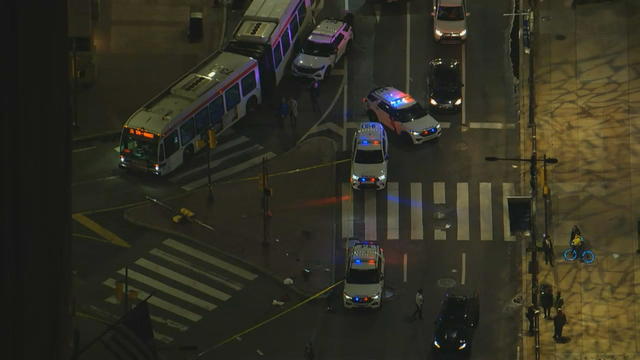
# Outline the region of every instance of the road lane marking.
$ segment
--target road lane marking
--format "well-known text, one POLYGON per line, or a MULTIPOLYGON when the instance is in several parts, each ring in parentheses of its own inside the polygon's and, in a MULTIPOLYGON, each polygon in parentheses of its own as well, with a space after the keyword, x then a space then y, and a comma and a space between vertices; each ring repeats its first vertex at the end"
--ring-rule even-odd
POLYGON ((515 194, 515 189, 513 183, 502 183, 503 201, 503 209, 504 241, 514 241, 516 240, 515 236, 510 234, 510 223, 508 207, 508 201, 507 197, 515 194))
POLYGON ((403 256, 403 282, 406 283, 407 281, 407 253, 404 253, 403 256))
POLYGON ((169 279, 176 281, 201 292, 202 293, 223 301, 227 300, 232 296, 188 277, 144 258, 140 258, 135 261, 135 264, 149 270, 166 277, 169 279))
POLYGON ((492 217, 491 185, 491 183, 480 183, 480 220, 481 240, 493 240, 492 217))
MULTIPOLYGON (((213 182, 217 180, 234 174, 249 168, 261 164, 264 157, 268 160, 276 156, 273 152, 269 152, 258 156, 232 167, 223 170, 215 173, 211 177, 211 181, 213 182)), ((208 180, 207 176, 192 182, 186 185, 182 186, 182 189, 189 191, 193 190, 207 184, 208 180)))
POLYGON ((354 220, 353 209, 353 191, 350 183, 342 183, 341 189, 342 201, 341 200, 342 206, 342 238, 350 238, 354 236, 354 229, 353 224, 354 220))
POLYGON ((399 239, 399 182, 387 182, 387 235, 386 240, 395 240, 399 239))
POLYGON ((121 238, 112 232, 101 226, 97 223, 90 219, 84 215, 79 213, 72 214, 73 219, 97 234, 112 244, 118 246, 129 248, 132 246, 121 238))
POLYGON ((406 1, 406 48, 405 65, 406 69, 405 90, 406 93, 410 94, 410 37, 411 33, 410 32, 410 18, 411 14, 410 9, 410 3, 406 1))
POLYGON ((166 319, 159 316, 150 314, 150 316, 151 320, 169 327, 176 329, 181 332, 186 332, 189 328, 189 327, 176 321, 170 319, 166 319))
POLYGON ((485 129, 515 129, 515 124, 510 123, 490 122, 472 122, 468 124, 470 128, 485 129))
POLYGON ((81 152, 95 149, 97 147, 95 146, 90 146, 88 147, 80 148, 72 150, 73 153, 81 152))
POLYGON ((376 221, 377 217, 376 208, 376 199, 377 191, 364 191, 365 212, 364 216, 365 228, 365 240, 370 241, 377 241, 377 228, 376 221))
POLYGON ((207 254, 201 251, 188 246, 169 238, 163 241, 163 244, 186 254, 223 269, 236 275, 248 280, 253 280, 259 276, 239 267, 207 254))
POLYGON ((423 232, 422 209, 423 204, 422 201, 422 183, 412 182, 410 185, 411 195, 410 193, 411 199, 410 205, 411 209, 411 231, 410 240, 423 240, 423 232))
MULTIPOLYGON (((445 182, 433 182, 433 187, 434 205, 443 205, 446 203, 445 192, 445 182)), ((441 229, 434 229, 434 240, 446 240, 446 232, 441 229)))
MULTIPOLYGON (((149 297, 148 301, 152 305, 164 310, 180 316, 191 321, 196 322, 202 319, 201 315, 194 313, 188 310, 164 300, 154 295, 150 297, 149 296, 150 294, 131 285, 129 285, 128 288, 137 292, 137 299, 141 301, 149 297)), ((116 280, 109 278, 102 283, 105 285, 115 290, 116 280)), ((116 298, 112 296, 104 300, 107 302, 110 302, 116 298)), ((120 304, 119 303, 116 299, 116 303, 120 304)))
POLYGON ((457 198, 456 202, 457 220, 457 240, 469 240, 469 202, 468 187, 468 183, 457 183, 457 198))
MULTIPOLYGON (((136 271, 128 269, 127 273, 129 278, 137 281, 160 291, 194 305, 209 311, 214 310, 218 306, 214 304, 204 300, 168 285, 160 281, 154 279, 136 271)), ((118 273, 124 276, 125 274, 125 269, 121 268, 118 273)))
POLYGON ((150 253, 165 260, 186 268, 196 273, 200 274, 220 283, 226 286, 238 291, 244 287, 238 283, 222 277, 210 272, 206 270, 200 269, 199 267, 192 263, 176 256, 165 252, 159 249, 155 248, 150 251, 150 253))
POLYGON ((466 253, 464 252, 462 252, 462 261, 461 270, 462 268, 461 275, 461 285, 465 285, 466 277, 466 253))
MULTIPOLYGON (((212 151, 212 155, 221 152, 238 145, 249 141, 249 137, 241 136, 228 141, 223 143, 218 146, 212 151)), ((222 162, 229 159, 247 152, 250 149, 256 149, 261 150, 263 147, 257 144, 253 145, 253 146, 231 154, 222 158, 216 160, 210 161, 210 168, 215 168, 222 162)), ((206 163, 203 165, 201 165, 177 175, 171 177, 170 181, 174 181, 194 173, 203 169, 208 168, 206 163)))

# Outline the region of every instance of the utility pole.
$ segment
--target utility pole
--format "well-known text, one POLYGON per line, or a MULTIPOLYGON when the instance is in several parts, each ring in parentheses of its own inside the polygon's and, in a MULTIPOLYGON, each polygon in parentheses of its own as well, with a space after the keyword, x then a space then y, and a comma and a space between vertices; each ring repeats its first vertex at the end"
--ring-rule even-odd
POLYGON ((263 239, 262 244, 264 247, 268 247, 270 243, 270 223, 272 215, 270 208, 270 198, 272 194, 271 190, 268 186, 268 170, 266 166, 266 157, 263 157, 262 162, 262 171, 261 178, 263 213, 263 239))
POLYGON ((208 129, 208 140, 207 161, 207 165, 208 187, 208 200, 209 204, 212 204, 214 200, 213 190, 212 185, 213 187, 211 176, 211 171, 210 162, 211 152, 217 145, 217 138, 215 130, 211 129, 208 129))

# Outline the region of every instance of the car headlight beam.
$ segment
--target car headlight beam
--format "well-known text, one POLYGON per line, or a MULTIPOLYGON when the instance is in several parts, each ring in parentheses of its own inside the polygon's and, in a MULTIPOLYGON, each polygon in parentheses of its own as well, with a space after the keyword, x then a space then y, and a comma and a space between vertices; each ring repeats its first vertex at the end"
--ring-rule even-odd
POLYGON ((441 36, 443 34, 440 30, 436 29, 435 28, 435 33, 437 36, 441 36))
POLYGON ((437 340, 434 340, 433 344, 436 348, 440 349, 438 348, 442 348, 441 347, 437 340))
POLYGON ((460 36, 465 36, 467 32, 467 30, 465 29, 460 32, 460 36))
POLYGON ((460 105, 462 103, 462 99, 460 98, 459 98, 455 101, 455 105, 460 105))
POLYGON ((468 343, 464 342, 462 343, 458 346, 458 350, 462 350, 466 348, 467 344, 468 343))
POLYGON ((429 101, 431 105, 438 105, 438 102, 434 99, 432 98, 431 97, 429 101))

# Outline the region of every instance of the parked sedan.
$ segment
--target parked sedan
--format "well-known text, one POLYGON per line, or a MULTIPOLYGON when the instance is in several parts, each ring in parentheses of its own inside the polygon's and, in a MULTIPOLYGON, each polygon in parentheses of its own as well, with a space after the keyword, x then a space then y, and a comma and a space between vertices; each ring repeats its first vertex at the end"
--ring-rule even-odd
POLYGON ((452 112, 459 111, 462 105, 462 86, 464 86, 461 79, 460 68, 460 61, 453 59, 436 58, 429 62, 427 83, 428 93, 428 101, 432 109, 441 112, 452 112))

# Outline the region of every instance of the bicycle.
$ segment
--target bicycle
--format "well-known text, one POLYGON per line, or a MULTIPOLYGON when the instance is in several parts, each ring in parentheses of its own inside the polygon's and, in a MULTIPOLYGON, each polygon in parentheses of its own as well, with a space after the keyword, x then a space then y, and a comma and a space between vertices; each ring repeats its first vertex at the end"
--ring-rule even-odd
POLYGON ((581 232, 578 226, 574 225, 572 229, 569 242, 570 248, 563 250, 562 255, 565 260, 569 262, 579 259, 586 264, 590 264, 594 262, 596 258, 595 253, 591 250, 585 248, 584 241, 580 246, 575 246, 571 241, 577 236, 582 237, 581 232))

